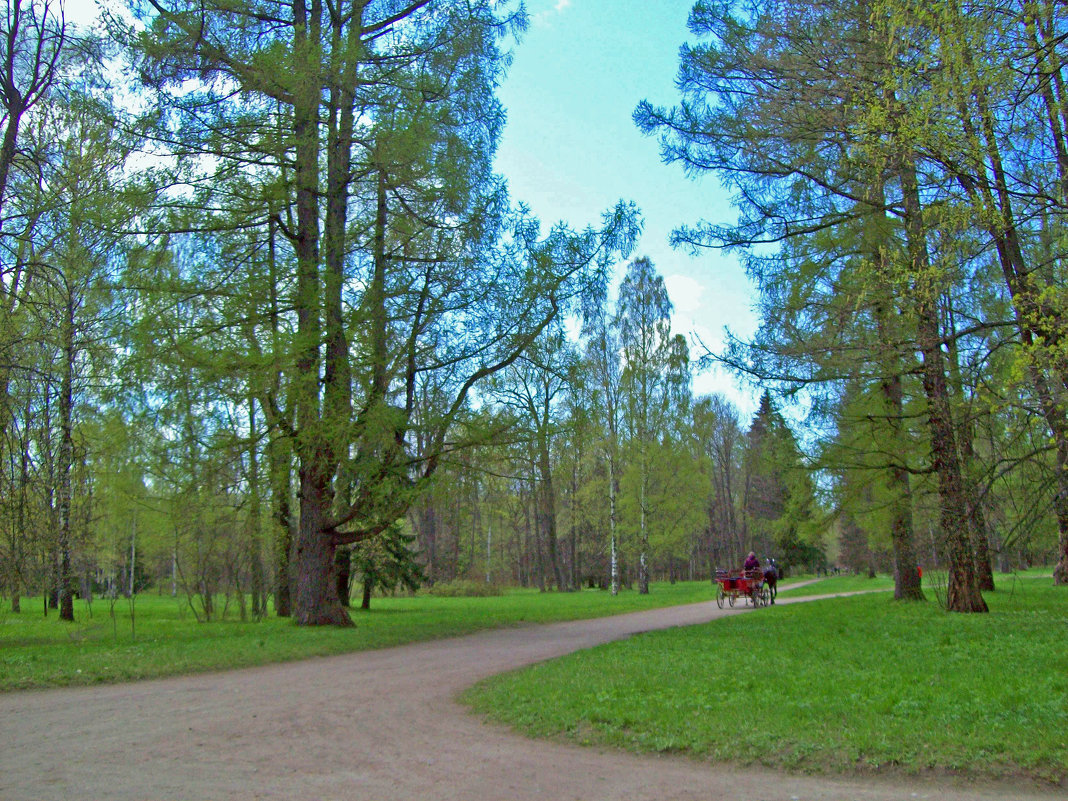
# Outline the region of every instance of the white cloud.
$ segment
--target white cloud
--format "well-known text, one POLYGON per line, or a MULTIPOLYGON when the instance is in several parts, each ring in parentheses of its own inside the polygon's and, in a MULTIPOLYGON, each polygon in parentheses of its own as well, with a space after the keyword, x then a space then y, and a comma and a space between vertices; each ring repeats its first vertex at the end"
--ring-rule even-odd
POLYGON ((703 306, 703 295, 706 289, 701 283, 688 276, 677 274, 664 276, 664 282, 670 299, 673 305, 676 318, 692 318, 703 306))
POLYGON ((563 13, 572 6, 572 0, 558 0, 551 8, 547 8, 531 15, 531 20, 534 26, 539 27, 551 27, 552 18, 563 13))

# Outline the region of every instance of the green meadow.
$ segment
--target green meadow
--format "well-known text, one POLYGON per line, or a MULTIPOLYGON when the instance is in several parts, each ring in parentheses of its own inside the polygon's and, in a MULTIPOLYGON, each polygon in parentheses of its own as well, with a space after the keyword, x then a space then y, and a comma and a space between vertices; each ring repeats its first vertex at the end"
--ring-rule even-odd
MULTIPOLYGON (((990 615, 947 614, 935 602, 899 604, 884 592, 775 607, 698 626, 644 634, 485 681, 464 694, 473 709, 531 736, 645 752, 686 754, 698 759, 813 773, 857 773, 958 774, 973 778, 1015 779, 1064 786, 1068 772, 1068 588, 1053 588, 1047 575, 1041 578, 999 578, 999 591, 987 595, 990 615)), ((805 591, 851 591, 865 579, 845 578, 814 584, 805 591)))
MULTIPOLYGON (((45 618, 41 598, 23 598, 19 615, 0 607, 0 691, 121 681, 234 668, 399 645, 410 642, 455 636, 496 627, 597 617, 651 608, 707 601, 715 597, 710 582, 655 583, 649 596, 623 590, 616 598, 599 589, 572 593, 540 593, 535 590, 507 590, 501 595, 486 597, 444 597, 425 595, 374 598, 371 611, 352 611, 355 627, 347 629, 298 627, 272 615, 262 620, 241 622, 232 603, 227 619, 198 623, 184 598, 142 593, 133 600, 76 602, 76 622, 64 624, 53 611, 45 618)), ((215 608, 222 609, 224 601, 219 597, 215 608)))

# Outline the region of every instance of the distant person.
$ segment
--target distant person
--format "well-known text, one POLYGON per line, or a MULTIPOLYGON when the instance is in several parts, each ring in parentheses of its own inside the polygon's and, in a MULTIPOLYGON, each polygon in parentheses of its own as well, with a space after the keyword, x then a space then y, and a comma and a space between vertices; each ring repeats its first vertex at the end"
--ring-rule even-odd
POLYGON ((743 568, 745 571, 758 570, 760 569, 760 562, 753 551, 750 551, 744 563, 743 568))

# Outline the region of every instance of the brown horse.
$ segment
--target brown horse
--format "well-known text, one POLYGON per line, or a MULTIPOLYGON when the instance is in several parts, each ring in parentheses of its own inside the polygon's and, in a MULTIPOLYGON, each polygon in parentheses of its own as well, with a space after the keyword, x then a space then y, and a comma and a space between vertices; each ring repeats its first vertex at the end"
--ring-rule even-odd
POLYGON ((777 582, 779 577, 778 568, 773 563, 769 563, 763 570, 763 578, 766 586, 769 592, 770 602, 773 605, 777 596, 777 582))

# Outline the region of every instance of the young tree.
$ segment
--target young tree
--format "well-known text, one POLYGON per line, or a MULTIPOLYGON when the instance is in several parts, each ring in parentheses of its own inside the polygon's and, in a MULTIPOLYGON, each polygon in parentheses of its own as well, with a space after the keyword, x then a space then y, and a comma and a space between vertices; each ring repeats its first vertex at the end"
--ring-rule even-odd
POLYGON ((623 404, 622 395, 622 351, 617 323, 608 305, 606 284, 584 294, 582 301, 583 372, 590 378, 583 383, 588 399, 587 406, 592 410, 601 433, 600 447, 606 463, 605 483, 608 506, 607 518, 609 557, 609 578, 611 594, 617 596, 620 585, 620 568, 618 526, 618 505, 621 433, 623 404))
MULTIPOLYGON (((362 542, 353 547, 351 554, 342 552, 346 558, 351 558, 354 577, 358 577, 362 586, 361 609, 368 610, 375 590, 392 592, 401 586, 411 592, 418 590, 426 578, 416 560, 417 554, 412 551, 415 535, 404 532, 402 525, 396 524, 387 529, 382 536, 362 542)), ((346 582, 342 598, 347 607, 350 588, 346 582)))
POLYGON ((639 258, 629 263, 619 293, 616 316, 624 362, 620 383, 623 392, 625 415, 630 445, 635 453, 637 476, 634 500, 637 506, 638 572, 639 593, 647 594, 649 590, 649 536, 648 503, 650 472, 650 451, 665 427, 665 413, 668 399, 664 378, 667 371, 671 347, 670 326, 671 303, 662 278, 648 258, 639 258))

